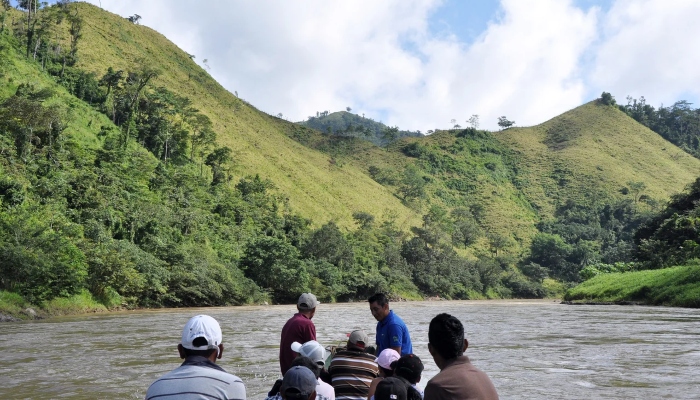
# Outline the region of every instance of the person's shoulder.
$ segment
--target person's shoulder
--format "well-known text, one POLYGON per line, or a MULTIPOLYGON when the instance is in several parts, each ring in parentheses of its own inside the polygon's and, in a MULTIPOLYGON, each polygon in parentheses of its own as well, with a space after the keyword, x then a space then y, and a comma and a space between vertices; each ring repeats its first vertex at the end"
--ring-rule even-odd
POLYGON ((405 326, 405 323, 403 319, 397 314, 392 310, 392 313, 393 317, 391 322, 394 324, 402 325, 405 326))

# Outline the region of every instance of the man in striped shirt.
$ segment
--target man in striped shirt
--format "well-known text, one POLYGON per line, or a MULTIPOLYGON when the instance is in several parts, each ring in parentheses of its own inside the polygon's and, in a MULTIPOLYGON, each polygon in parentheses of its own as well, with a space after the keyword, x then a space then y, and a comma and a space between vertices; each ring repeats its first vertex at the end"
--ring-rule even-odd
POLYGON ((241 379, 236 376, 227 373, 215 363, 217 359, 221 359, 224 348, 222 343, 222 334, 219 324, 214 318, 204 315, 199 315, 190 319, 183 329, 181 342, 178 346, 179 356, 185 360, 181 366, 153 382, 147 392, 145 399, 184 400, 216 399, 223 400, 246 400, 245 388, 241 379))
POLYGON ((332 385, 335 390, 336 400, 367 400, 369 388, 373 379, 377 377, 379 372, 377 363, 375 361, 375 356, 365 352, 365 348, 369 341, 367 334, 361 330, 355 330, 349 336, 347 344, 347 350, 339 351, 334 355, 330 364, 329 371, 332 381, 332 385))

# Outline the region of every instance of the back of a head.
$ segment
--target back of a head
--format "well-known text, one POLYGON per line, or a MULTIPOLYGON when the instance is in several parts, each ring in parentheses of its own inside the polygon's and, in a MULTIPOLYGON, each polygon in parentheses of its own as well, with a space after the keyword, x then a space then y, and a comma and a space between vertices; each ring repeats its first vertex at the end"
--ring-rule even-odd
POLYGON ((190 319, 183 328, 182 335, 181 344, 188 356, 193 355, 199 355, 207 357, 214 352, 220 351, 218 347, 222 341, 222 334, 219 323, 213 318, 207 315, 198 315, 190 319))
POLYGON ((407 386, 404 382, 396 378, 390 377, 381 380, 378 384, 376 388, 374 396, 375 400, 407 400, 407 386))
POLYGON ((380 368, 383 370, 384 376, 389 377, 394 375, 395 364, 400 357, 400 354, 394 350, 390 348, 383 350, 375 360, 380 368))
POLYGON ((315 340, 311 340, 306 342, 302 344, 298 342, 292 342, 291 349, 296 352, 303 356, 311 358, 313 361, 319 365, 321 369, 325 367, 326 352, 323 346, 315 340))
POLYGON ((280 389, 280 393, 283 398, 291 400, 307 400, 316 391, 317 379, 312 371, 306 367, 302 366, 293 366, 285 373, 282 382, 280 389))
POLYGON ((317 299, 315 295, 311 293, 304 293, 300 295, 297 304, 297 308, 302 312, 308 312, 313 310, 321 303, 317 299))
POLYGON ((396 362, 394 372, 395 376, 401 377, 407 380, 411 384, 416 384, 420 380, 424 367, 422 362, 419 357, 413 354, 407 354, 403 356, 396 362))
POLYGON ((384 293, 376 293, 368 299, 368 304, 376 303, 380 306, 384 307, 383 306, 389 303, 388 299, 384 293))
POLYGON ((362 330, 353 330, 349 335, 347 344, 348 350, 355 350, 364 351, 366 347, 369 343, 369 338, 367 334, 362 330))
POLYGON ((321 366, 314 361, 310 358, 305 356, 299 356, 294 359, 291 365, 294 366, 300 366, 305 367, 312 371, 317 378, 320 376, 321 366))
POLYGON ((455 317, 446 313, 442 313, 433 318, 430 323, 428 335, 431 346, 446 360, 452 359, 463 354, 464 344, 464 328, 461 322, 455 317))

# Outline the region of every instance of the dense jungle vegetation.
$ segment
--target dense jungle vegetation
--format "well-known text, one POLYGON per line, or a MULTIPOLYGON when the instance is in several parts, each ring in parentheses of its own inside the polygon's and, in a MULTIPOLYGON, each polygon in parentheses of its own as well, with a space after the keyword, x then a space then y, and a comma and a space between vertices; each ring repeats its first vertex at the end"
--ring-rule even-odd
MULTIPOLYGON (((229 126, 195 90, 173 90, 173 71, 146 57, 135 57, 122 65, 101 65, 98 73, 81 62, 81 52, 96 26, 84 18, 101 11, 90 5, 62 1, 48 8, 33 1, 19 1, 20 13, 4 1, 0 39, 0 289, 19 296, 36 305, 71 296, 92 297, 108 307, 195 306, 294 301, 300 292, 312 291, 323 301, 361 300, 379 290, 408 300, 431 296, 458 299, 555 296, 579 282, 601 274, 678 265, 698 256, 700 239, 694 227, 697 181, 687 195, 678 195, 664 208, 665 196, 700 174, 700 163, 651 133, 638 130, 638 124, 617 108, 609 95, 534 128, 511 128, 497 133, 471 128, 435 132, 428 137, 375 123, 363 126, 348 112, 316 115, 314 123, 333 123, 330 131, 319 132, 260 113, 243 101, 226 99, 233 115, 244 115, 229 126), (266 159, 254 168, 243 164, 259 158, 237 148, 246 128, 255 149, 262 147, 261 134, 289 137, 324 156, 320 169, 351 174, 358 165, 371 178, 357 197, 377 199, 389 192, 393 197, 378 208, 376 203, 354 209, 349 220, 309 216, 322 214, 299 198, 316 197, 319 204, 339 194, 302 191, 284 180, 294 174, 264 174, 266 159), (647 149, 646 161, 616 153, 590 156, 580 149, 599 147, 624 152, 624 146, 647 149), (386 147, 381 149, 359 138, 363 135, 386 147), (417 223, 406 226, 412 212, 417 223)), ((214 89, 204 72, 188 69, 188 83, 214 89)), ((347 193, 358 192, 349 179, 347 193)), ((135 24, 122 18, 113 24, 135 24)), ((137 40, 122 31, 129 44, 137 40)))

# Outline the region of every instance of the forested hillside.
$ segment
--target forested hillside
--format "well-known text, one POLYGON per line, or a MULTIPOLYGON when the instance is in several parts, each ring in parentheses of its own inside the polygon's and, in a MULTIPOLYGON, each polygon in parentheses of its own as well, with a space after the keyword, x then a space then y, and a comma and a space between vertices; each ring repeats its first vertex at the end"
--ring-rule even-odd
POLYGON ((354 137, 370 141, 378 146, 385 146, 402 137, 420 137, 423 135, 418 131, 412 131, 400 130, 397 126, 391 127, 363 115, 352 114, 349 106, 346 111, 342 111, 330 113, 329 111, 317 112, 315 116, 309 116, 307 120, 299 123, 300 125, 308 127, 329 135, 338 135, 348 137, 354 137))
MULTIPOLYGON (((322 132, 268 115, 221 87, 186 53, 153 30, 85 3, 61 2, 50 7, 3 10, 0 55, 0 288, 37 305, 78 294, 92 297, 109 307, 222 305, 269 301, 290 302, 302 291, 314 291, 323 302, 362 299, 379 290, 403 298, 438 296, 448 298, 539 297, 561 294, 562 288, 583 279, 586 272, 626 268, 635 258, 634 231, 657 216, 668 198, 700 175, 700 162, 605 101, 594 101, 537 126, 490 132, 471 128, 439 131, 425 137, 379 125, 322 132), (356 132, 379 129, 382 140, 380 148, 356 132)), ((361 117, 343 112, 335 115, 345 123, 361 117)))

